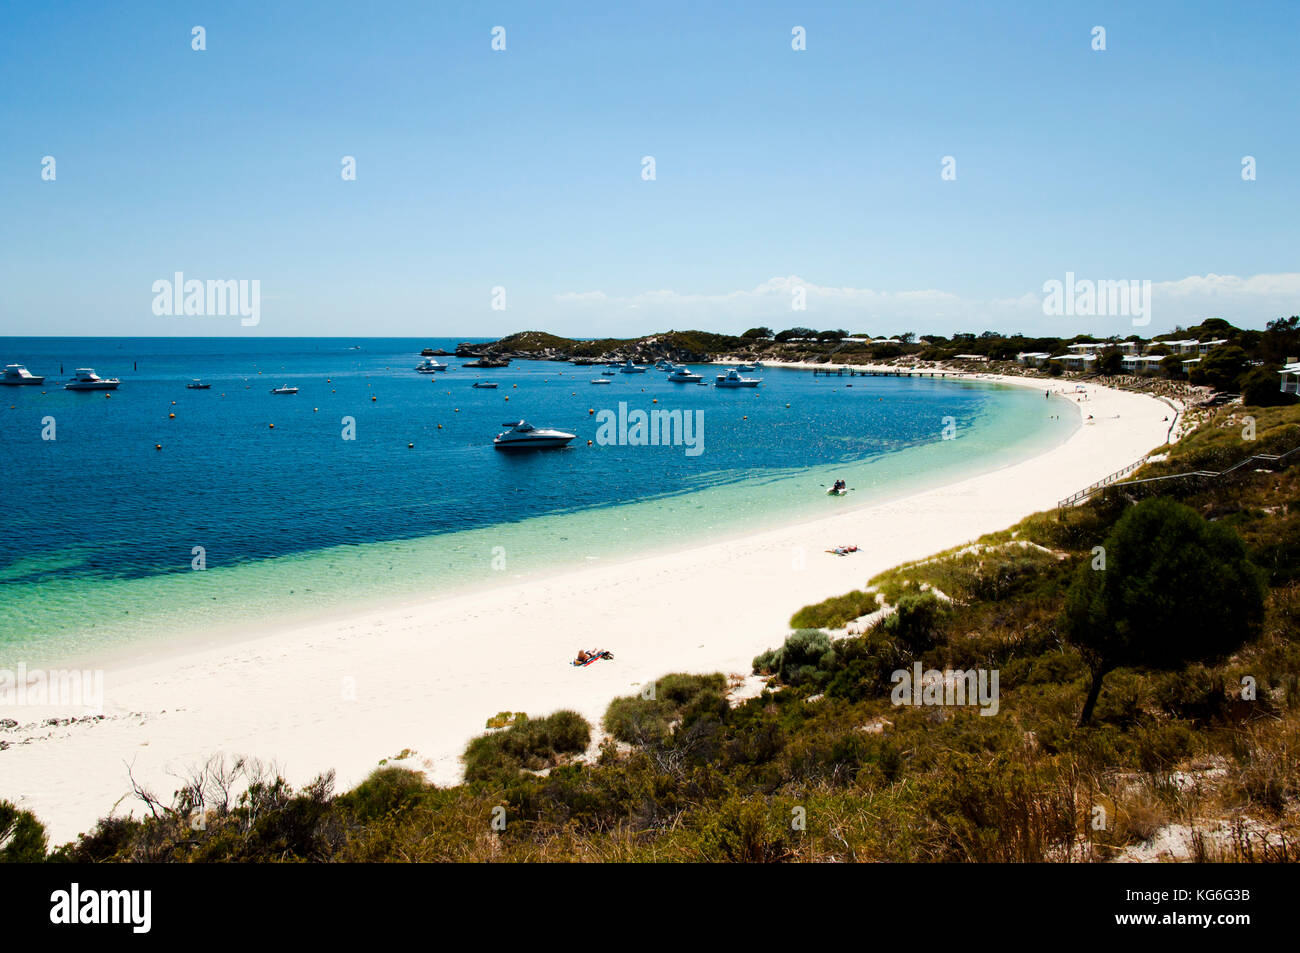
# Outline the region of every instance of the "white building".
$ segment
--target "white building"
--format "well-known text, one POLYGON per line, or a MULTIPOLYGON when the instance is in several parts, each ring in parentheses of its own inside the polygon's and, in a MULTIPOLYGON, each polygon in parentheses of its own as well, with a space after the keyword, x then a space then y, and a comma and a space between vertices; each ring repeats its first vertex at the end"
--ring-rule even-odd
POLYGON ((1047 363, 1051 355, 1047 352, 1021 352, 1017 354, 1017 362, 1026 366, 1041 366, 1047 363))
POLYGON ((1280 388, 1281 392, 1300 395, 1300 361, 1290 361, 1280 370, 1281 384, 1280 388))
POLYGON ((1095 363, 1096 359, 1096 354, 1075 352, 1077 353, 1062 355, 1053 359, 1061 362, 1064 367, 1070 370, 1081 371, 1090 370, 1095 363))
POLYGON ((1158 355, 1151 355, 1141 356, 1129 354, 1121 357, 1121 365, 1124 369, 1134 373, 1152 373, 1159 370, 1163 357, 1158 355))

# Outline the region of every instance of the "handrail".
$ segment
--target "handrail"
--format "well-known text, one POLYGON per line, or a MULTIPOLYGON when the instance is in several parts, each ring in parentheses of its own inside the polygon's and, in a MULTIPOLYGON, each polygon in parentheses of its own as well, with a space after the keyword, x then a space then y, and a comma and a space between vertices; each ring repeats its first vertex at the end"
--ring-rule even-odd
POLYGON ((1081 490, 1057 503, 1058 508, 1072 505, 1085 499, 1097 490, 1111 484, 1120 478, 1136 470, 1147 461, 1147 457, 1143 457, 1081 490))
POLYGON ((1099 481, 1059 502, 1056 508, 1063 508, 1084 501, 1104 486, 1133 486, 1154 482, 1196 477, 1203 478, 1219 478, 1227 476, 1253 463, 1263 463, 1284 467, 1289 466, 1293 457, 1300 453, 1300 444, 1280 454, 1254 454, 1221 471, 1198 470, 1116 483, 1116 478, 1134 470, 1146 462, 1145 458, 1099 481))

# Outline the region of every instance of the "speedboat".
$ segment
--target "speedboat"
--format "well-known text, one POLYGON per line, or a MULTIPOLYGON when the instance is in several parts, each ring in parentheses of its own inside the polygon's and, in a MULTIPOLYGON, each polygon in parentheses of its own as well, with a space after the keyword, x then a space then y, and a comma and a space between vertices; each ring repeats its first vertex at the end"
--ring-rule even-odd
POLYGON ((65 385, 65 389, 94 391, 95 390, 114 390, 120 385, 120 380, 115 378, 104 379, 99 377, 92 368, 78 368, 75 372, 74 379, 65 385))
POLYGON ((24 366, 15 364, 5 366, 3 374, 0 378, 0 384, 7 385, 41 385, 44 381, 45 377, 32 375, 24 366))
POLYGON ((283 386, 269 390, 271 394, 297 394, 300 390, 296 387, 288 386, 283 386))
POLYGON ((601 377, 599 378, 593 379, 589 382, 594 385, 600 385, 611 384, 612 382, 609 378, 605 377, 601 377))
POLYGON ((655 367, 657 370, 669 372, 674 369, 674 365, 665 359, 660 358, 656 363, 655 367))
POLYGON ((704 379, 699 375, 694 373, 684 366, 679 365, 674 368, 667 378, 667 380, 675 382, 692 383, 700 383, 704 379))
POLYGON ((747 364, 740 364, 736 369, 739 371, 743 371, 747 372, 756 370, 757 369, 755 365, 747 364))
POLYGON ((521 420, 516 422, 506 422, 503 426, 510 428, 494 437, 494 445, 498 450, 515 449, 539 449, 564 447, 575 438, 575 434, 553 429, 537 429, 525 421, 521 420))
POLYGON ((602 375, 612 377, 616 372, 612 370, 606 370, 601 372, 602 375))
POLYGON ((211 389, 211 384, 203 383, 200 379, 196 379, 186 384, 186 388, 196 390, 207 389, 211 389))
POLYGON ((620 366, 621 373, 629 374, 638 373, 646 373, 647 367, 635 365, 630 359, 620 366))
POLYGON ((480 381, 476 381, 471 385, 473 388, 494 389, 498 387, 498 382, 480 381))
POLYGON ((418 365, 414 369, 419 373, 428 373, 430 374, 441 371, 446 371, 450 365, 440 363, 432 357, 427 357, 418 365))
POLYGON ((741 387, 756 387, 762 380, 758 378, 751 378, 743 377, 737 369, 732 369, 721 375, 717 375, 715 383, 716 387, 730 388, 741 387))

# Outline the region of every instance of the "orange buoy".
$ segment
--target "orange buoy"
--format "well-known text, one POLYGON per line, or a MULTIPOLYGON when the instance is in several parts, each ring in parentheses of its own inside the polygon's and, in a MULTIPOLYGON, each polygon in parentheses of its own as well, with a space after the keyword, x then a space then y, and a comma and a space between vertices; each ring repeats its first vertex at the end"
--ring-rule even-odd
POLYGON ((175 413, 170 413, 169 415, 169 419, 174 419, 175 417, 175 413))
POLYGON ((592 441, 588 439, 587 443, 588 447, 592 445, 592 441))
POLYGON ((156 444, 155 447, 156 450, 160 450, 162 449, 161 444, 156 444))
POLYGON ((372 402, 377 400, 377 397, 373 395, 372 396, 372 402))
POLYGON ((274 424, 272 423, 270 424, 269 425, 269 429, 274 429, 274 424))

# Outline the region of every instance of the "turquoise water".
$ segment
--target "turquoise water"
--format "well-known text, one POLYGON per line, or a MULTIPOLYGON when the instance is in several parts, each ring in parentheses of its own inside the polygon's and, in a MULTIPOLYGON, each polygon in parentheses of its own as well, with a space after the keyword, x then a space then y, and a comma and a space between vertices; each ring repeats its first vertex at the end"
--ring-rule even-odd
MULTIPOLYGON (((44 387, 0 390, 0 449, 9 465, 1 472, 0 665, 144 650, 191 636, 484 586, 505 585, 518 578, 825 515, 830 507, 868 504, 1006 465, 1061 442, 1078 426, 1078 413, 1034 390, 968 382, 883 378, 815 378, 807 371, 764 369, 757 390, 726 390, 667 382, 662 374, 616 375, 607 387, 588 384, 603 368, 521 361, 498 373, 460 367, 431 379, 412 372, 421 346, 454 347, 455 341, 181 339, 0 339, 0 358, 49 377, 44 387), (703 413, 703 453, 690 457, 681 446, 586 446, 598 436, 595 411, 615 410, 621 400, 633 409, 703 413), (579 434, 569 450, 519 455, 494 452, 490 442, 504 420, 522 417, 579 434), (62 391, 57 366, 88 366, 124 379, 112 397, 62 391), (823 487, 839 477, 856 489, 846 500, 826 500, 823 487), (212 391, 186 391, 182 384, 195 376, 213 382, 212 391), (293 398, 267 393, 281 382, 302 388, 293 398), (342 440, 343 416, 355 420, 356 440, 342 440), (48 417, 56 421, 56 440, 39 439, 48 417), (470 388, 476 378, 498 380, 496 391, 470 388), (202 546, 207 569, 192 569, 195 546, 202 546)), ((709 381, 719 370, 696 367, 709 381)))

